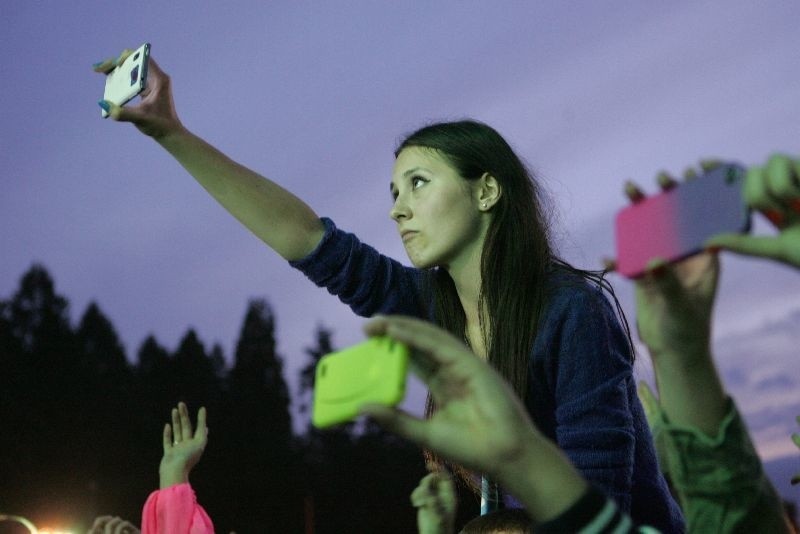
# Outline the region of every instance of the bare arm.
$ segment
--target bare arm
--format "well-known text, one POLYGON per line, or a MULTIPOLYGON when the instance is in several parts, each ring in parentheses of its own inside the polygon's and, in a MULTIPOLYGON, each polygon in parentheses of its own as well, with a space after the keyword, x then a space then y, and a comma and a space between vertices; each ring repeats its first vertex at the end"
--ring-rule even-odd
MULTIPOLYGON (((122 107, 106 101, 100 101, 99 105, 108 111, 111 118, 117 121, 132 122, 141 132, 153 138, 173 156, 218 202, 251 231, 286 260, 296 260, 307 256, 318 244, 324 233, 324 227, 315 212, 299 198, 277 184, 237 163, 185 128, 177 117, 173 101, 170 78, 151 57, 146 90, 141 93, 142 99, 138 105, 122 107)), ((131 51, 126 50, 115 60, 109 59, 95 66, 97 72, 107 72, 123 61, 131 51)))
POLYGON ((315 212, 299 198, 277 184, 237 163, 197 136, 184 128, 157 140, 223 207, 267 245, 288 261, 300 259, 312 252, 323 236, 325 229, 315 212))

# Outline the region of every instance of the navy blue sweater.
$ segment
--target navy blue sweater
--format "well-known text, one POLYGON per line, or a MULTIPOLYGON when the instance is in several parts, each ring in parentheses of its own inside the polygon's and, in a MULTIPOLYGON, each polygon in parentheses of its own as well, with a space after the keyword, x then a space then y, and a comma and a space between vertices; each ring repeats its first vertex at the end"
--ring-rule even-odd
MULTIPOLYGON (((556 442, 586 479, 616 501, 636 522, 650 525, 664 532, 684 532, 684 523, 680 509, 672 498, 658 467, 652 438, 636 391, 628 342, 613 310, 601 290, 573 274, 559 272, 550 277, 549 297, 541 318, 529 364, 529 391, 524 402, 540 431, 556 442)), ((290 263, 316 284, 327 289, 360 316, 370 317, 376 314, 404 314, 432 320, 432 306, 421 293, 424 272, 386 257, 351 234, 338 229, 330 219, 322 218, 326 233, 317 248, 305 258, 290 263)), ((505 496, 507 505, 515 506, 513 498, 505 496)))

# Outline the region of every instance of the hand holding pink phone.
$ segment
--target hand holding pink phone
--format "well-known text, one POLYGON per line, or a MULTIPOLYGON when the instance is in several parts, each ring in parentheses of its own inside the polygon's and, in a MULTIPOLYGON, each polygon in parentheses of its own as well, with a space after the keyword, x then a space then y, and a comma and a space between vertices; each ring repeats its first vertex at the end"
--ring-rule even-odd
POLYGON ((716 234, 733 232, 744 233, 750 230, 750 211, 745 202, 742 189, 746 170, 738 164, 728 163, 719 166, 703 174, 657 195, 642 199, 619 211, 615 219, 616 261, 616 271, 629 278, 638 278, 645 273, 648 263, 655 258, 675 262, 702 251, 707 240, 716 234))

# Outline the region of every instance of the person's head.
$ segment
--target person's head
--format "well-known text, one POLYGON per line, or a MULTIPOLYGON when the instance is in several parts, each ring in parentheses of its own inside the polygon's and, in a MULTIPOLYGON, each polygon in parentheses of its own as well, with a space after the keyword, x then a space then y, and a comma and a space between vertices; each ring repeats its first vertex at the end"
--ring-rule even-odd
POLYGON ((476 517, 465 524, 459 534, 528 534, 532 532, 533 527, 533 523, 529 515, 522 509, 509 508, 494 511, 484 515, 476 517))
POLYGON ((538 186, 520 159, 505 140, 492 127, 476 121, 465 121, 438 123, 423 127, 403 139, 395 151, 396 159, 391 186, 394 203, 389 215, 397 222, 399 232, 407 230, 416 232, 403 240, 409 257, 415 266, 423 268, 441 266, 445 268, 476 253, 479 259, 503 247, 507 240, 517 239, 517 233, 527 232, 542 258, 549 261, 550 248, 547 236, 547 226, 540 206, 538 186))
POLYGON ((417 266, 425 268, 446 267, 431 270, 436 314, 439 324, 460 337, 464 335, 466 317, 446 266, 478 248, 481 276, 478 316, 482 322, 485 312, 490 324, 480 324, 489 360, 514 386, 518 394, 524 392, 528 354, 534 338, 538 316, 544 297, 544 277, 554 258, 549 236, 548 219, 543 208, 539 186, 526 166, 500 134, 488 125, 471 120, 430 124, 402 139, 395 152, 396 162, 392 180, 392 194, 397 197, 391 213, 400 228, 420 231, 405 240, 406 249, 417 266))

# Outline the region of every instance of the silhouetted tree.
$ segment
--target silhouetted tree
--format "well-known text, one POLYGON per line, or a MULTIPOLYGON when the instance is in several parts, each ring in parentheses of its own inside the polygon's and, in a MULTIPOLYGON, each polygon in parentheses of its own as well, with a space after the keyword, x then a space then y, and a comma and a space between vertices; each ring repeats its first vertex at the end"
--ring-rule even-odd
POLYGON ((112 324, 96 303, 92 302, 88 306, 79 322, 75 336, 77 352, 75 356, 79 366, 81 378, 71 393, 78 407, 71 425, 85 430, 76 436, 73 454, 83 476, 84 498, 91 499, 99 506, 101 501, 107 506, 112 504, 116 510, 137 498, 136 494, 130 492, 133 485, 129 483, 120 486, 119 481, 131 479, 140 457, 132 446, 134 422, 131 417, 136 415, 140 399, 134 397, 133 384, 133 372, 127 360, 124 348, 112 324))
POLYGON ((0 472, 21 475, 12 487, 11 502, 20 500, 33 507, 59 514, 67 513, 75 503, 68 490, 80 482, 80 467, 72 472, 63 468, 74 460, 75 451, 80 449, 80 434, 73 425, 82 407, 74 392, 81 380, 74 335, 70 325, 68 300, 56 293, 54 281, 43 266, 35 264, 21 278, 19 287, 5 307, 5 328, 11 331, 6 338, 18 351, 8 356, 17 361, 11 365, 14 379, 5 384, 2 403, 8 407, 0 409, 8 417, 2 422, 5 429, 0 445, 4 450, 0 457, 0 472))
POLYGON ((210 356, 206 354, 205 349, 194 330, 190 329, 182 339, 174 356, 173 388, 176 396, 175 401, 182 400, 192 407, 196 408, 203 405, 210 409, 217 403, 221 387, 215 369, 215 365, 210 356))
POLYGON ((221 432, 214 433, 207 453, 215 469, 219 469, 216 486, 205 488, 218 496, 221 507, 216 512, 227 529, 249 532, 263 531, 268 524, 278 531, 297 531, 302 517, 300 507, 302 503, 298 488, 297 473, 289 409, 289 392, 282 373, 282 360, 275 350, 275 320, 273 312, 265 300, 256 299, 249 302, 236 348, 234 363, 228 378, 225 407, 217 423, 209 421, 209 429, 222 428, 221 432))

